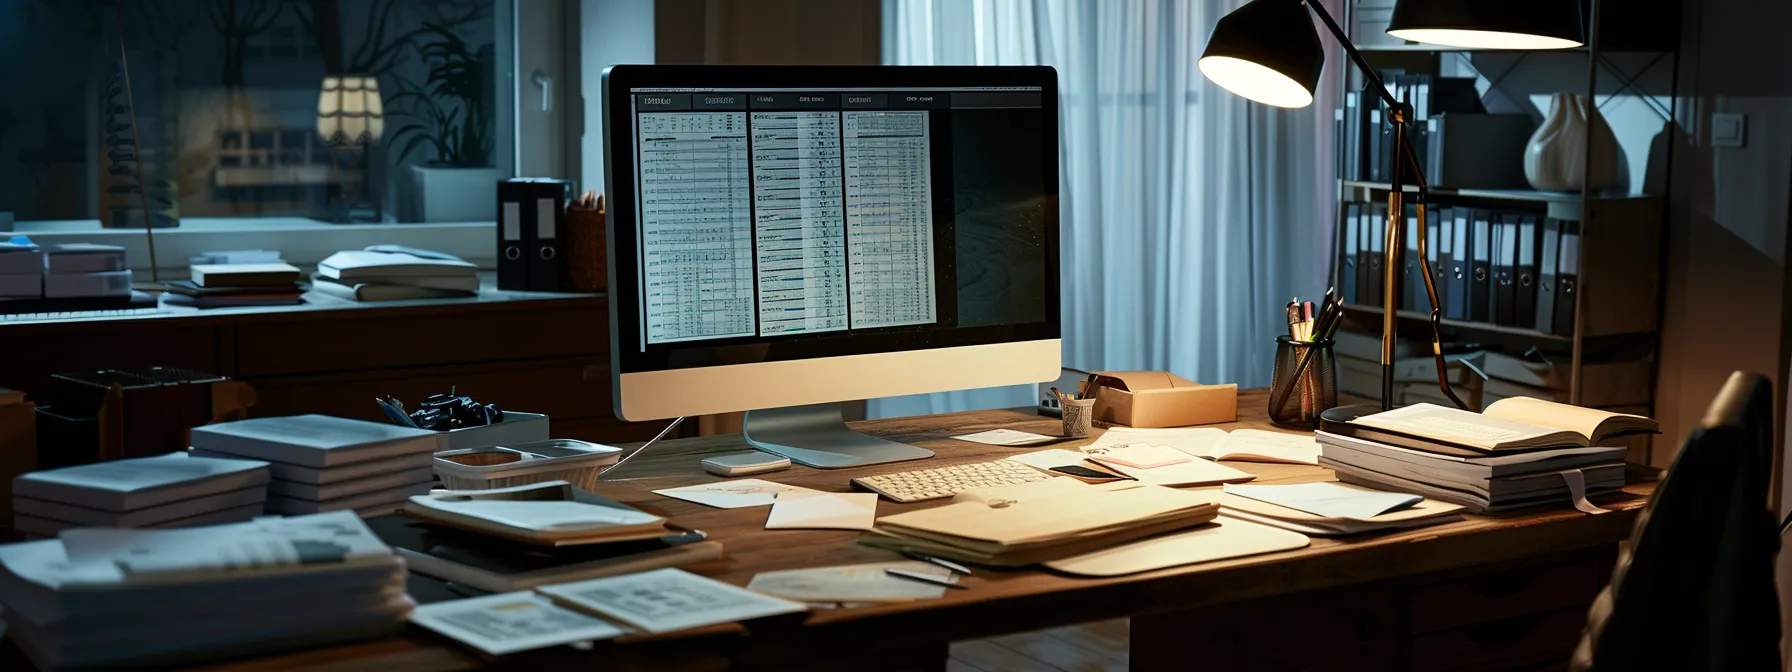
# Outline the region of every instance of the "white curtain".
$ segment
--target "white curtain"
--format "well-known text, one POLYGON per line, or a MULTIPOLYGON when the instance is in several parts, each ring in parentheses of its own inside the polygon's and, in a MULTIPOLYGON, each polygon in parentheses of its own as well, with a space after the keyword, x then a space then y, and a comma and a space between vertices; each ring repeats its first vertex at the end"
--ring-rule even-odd
MULTIPOLYGON (((1059 74, 1064 363, 1083 370, 1167 370, 1198 382, 1267 386, 1277 334, 1286 334, 1284 304, 1295 295, 1316 300, 1326 287, 1334 225, 1333 111, 1339 58, 1331 58, 1315 106, 1288 111, 1248 102, 1207 82, 1195 65, 1215 21, 1244 0, 883 0, 883 61, 899 65, 1051 65, 1059 74)), ((879 417, 1034 404, 1031 386, 873 400, 869 413, 879 417)), ((1328 35, 1328 55, 1337 53, 1328 35)))

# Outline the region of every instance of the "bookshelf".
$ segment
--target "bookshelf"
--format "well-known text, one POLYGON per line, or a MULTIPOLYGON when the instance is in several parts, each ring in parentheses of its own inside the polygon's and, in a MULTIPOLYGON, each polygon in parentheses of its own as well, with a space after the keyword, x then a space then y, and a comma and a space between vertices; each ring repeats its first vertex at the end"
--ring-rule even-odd
MULTIPOLYGON (((1388 37, 1365 32, 1380 29, 1372 18, 1392 5, 1386 0, 1347 2, 1348 29, 1372 67, 1428 77, 1436 93, 1447 90, 1440 82, 1448 78, 1457 96, 1447 104, 1461 106, 1465 79, 1473 79, 1476 101, 1485 113, 1530 114, 1533 128, 1549 112, 1547 96, 1562 91, 1590 97, 1613 128, 1626 155, 1643 161, 1627 161, 1628 184, 1606 193, 1560 193, 1536 191, 1506 179, 1500 184, 1453 183, 1448 175, 1435 177, 1427 193, 1428 208, 1471 208, 1572 223, 1579 228, 1577 292, 1570 327, 1543 331, 1515 324, 1443 318, 1439 330, 1448 344, 1520 356, 1532 351, 1562 364, 1568 389, 1550 392, 1571 403, 1580 403, 1586 365, 1600 362, 1647 360, 1651 369, 1648 412, 1653 412, 1653 367, 1659 345, 1666 218, 1667 172, 1674 143, 1659 141, 1672 130, 1678 57, 1676 40, 1656 30, 1665 17, 1656 13, 1652 22, 1638 22, 1632 7, 1596 0, 1585 0, 1591 28, 1587 47, 1549 52, 1481 51, 1388 42, 1388 37), (1613 16, 1600 20, 1602 4, 1614 5, 1613 16), (1636 112, 1645 108, 1657 116, 1652 119, 1636 112)), ((1366 174, 1376 160, 1367 121, 1351 124, 1350 100, 1362 101, 1363 75, 1353 68, 1340 68, 1336 107, 1338 171, 1333 283, 1343 285, 1346 219, 1350 207, 1385 203, 1391 184, 1366 174)), ((1379 297, 1347 305, 1345 329, 1379 338, 1383 310, 1379 297)), ((1401 339, 1429 344, 1429 305, 1402 310, 1397 314, 1401 339)), ((1503 137, 1492 149, 1512 152, 1503 161, 1521 160, 1529 134, 1521 144, 1503 137)), ((1647 462, 1648 447, 1633 447, 1632 461, 1647 462)), ((1426 114, 1421 111, 1413 133, 1426 129, 1426 114)), ((1441 134, 1427 139, 1442 143, 1441 134)))

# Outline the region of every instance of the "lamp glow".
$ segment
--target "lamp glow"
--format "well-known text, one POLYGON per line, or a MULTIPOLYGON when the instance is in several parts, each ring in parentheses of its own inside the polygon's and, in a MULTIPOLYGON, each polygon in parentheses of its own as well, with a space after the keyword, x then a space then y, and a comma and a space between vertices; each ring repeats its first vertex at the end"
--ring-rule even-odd
POLYGON ((328 76, 323 79, 319 97, 317 128, 319 137, 327 144, 337 147, 377 143, 383 134, 383 103, 380 96, 377 78, 370 76, 328 76))
POLYGON ((1574 48, 1585 44, 1580 4, 1570 0, 1399 0, 1394 7, 1386 32, 1396 38, 1426 44, 1475 49, 1547 50, 1574 48))
POLYGON ((1581 46, 1581 42, 1548 36, 1492 31, 1453 29, 1405 29, 1387 31, 1389 35, 1405 40, 1427 44, 1464 48, 1479 49, 1543 50, 1567 49, 1581 46))
POLYGON ((1314 100, 1312 92, 1293 79, 1276 70, 1257 63, 1236 58, 1221 56, 1208 56, 1200 59, 1197 64, 1202 73, 1216 84, 1235 94, 1256 102, 1282 108, 1297 108, 1309 106, 1314 100))

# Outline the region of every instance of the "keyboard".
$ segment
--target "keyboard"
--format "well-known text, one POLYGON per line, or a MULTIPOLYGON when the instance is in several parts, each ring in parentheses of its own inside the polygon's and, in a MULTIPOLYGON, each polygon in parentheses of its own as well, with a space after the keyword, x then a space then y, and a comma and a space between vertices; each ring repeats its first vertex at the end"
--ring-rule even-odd
POLYGON ((894 501, 906 503, 951 497, 966 490, 1041 481, 1053 477, 1026 465, 1009 460, 996 460, 988 462, 975 463, 854 478, 851 483, 880 494, 894 501))

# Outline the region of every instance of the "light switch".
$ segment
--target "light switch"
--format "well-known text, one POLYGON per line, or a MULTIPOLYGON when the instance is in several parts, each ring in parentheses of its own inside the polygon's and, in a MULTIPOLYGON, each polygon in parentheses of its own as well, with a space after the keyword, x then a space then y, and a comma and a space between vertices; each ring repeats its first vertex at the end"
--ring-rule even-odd
POLYGON ((1716 148, 1744 148, 1746 140, 1746 115, 1739 113, 1714 113, 1711 118, 1711 145, 1716 148))

